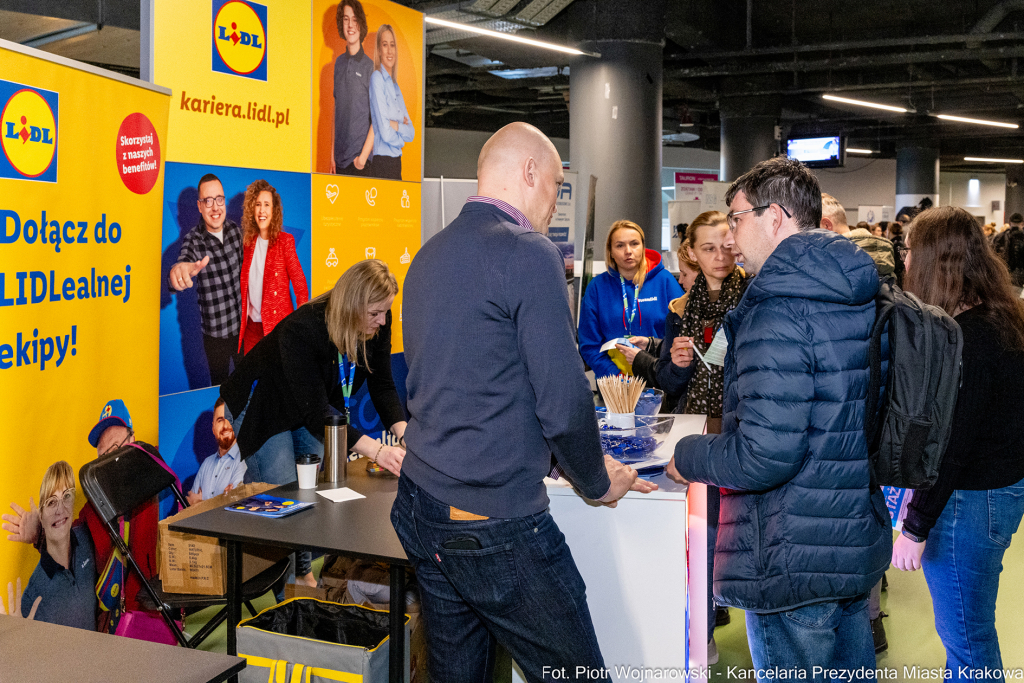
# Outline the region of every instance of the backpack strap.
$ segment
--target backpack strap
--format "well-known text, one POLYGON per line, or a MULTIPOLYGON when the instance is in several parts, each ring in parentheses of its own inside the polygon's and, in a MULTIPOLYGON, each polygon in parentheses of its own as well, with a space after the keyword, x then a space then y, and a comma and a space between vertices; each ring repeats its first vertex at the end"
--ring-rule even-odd
MULTIPOLYGON (((879 400, 886 380, 882 376, 882 338, 890 331, 889 327, 895 307, 894 290, 894 277, 888 276, 881 279, 879 290, 875 300, 876 306, 876 315, 869 341, 868 357, 869 363, 869 382, 865 402, 864 430, 868 453, 871 484, 872 490, 878 485, 874 470, 882 424, 879 400)), ((892 351, 890 343, 890 356, 892 351)))

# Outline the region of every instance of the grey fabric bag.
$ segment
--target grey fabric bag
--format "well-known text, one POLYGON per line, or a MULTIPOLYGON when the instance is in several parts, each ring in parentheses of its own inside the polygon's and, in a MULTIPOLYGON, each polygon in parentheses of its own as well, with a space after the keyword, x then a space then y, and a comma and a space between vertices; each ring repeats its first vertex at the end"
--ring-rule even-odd
MULTIPOLYGON (((309 598, 295 598, 278 604, 239 624, 237 631, 237 648, 239 656, 247 659, 247 666, 239 675, 240 683, 265 683, 269 681, 285 681, 289 683, 325 683, 329 681, 345 681, 349 683, 385 683, 388 679, 389 653, 388 612, 355 605, 345 605, 309 598)), ((408 650, 408 631, 405 641, 408 650)))

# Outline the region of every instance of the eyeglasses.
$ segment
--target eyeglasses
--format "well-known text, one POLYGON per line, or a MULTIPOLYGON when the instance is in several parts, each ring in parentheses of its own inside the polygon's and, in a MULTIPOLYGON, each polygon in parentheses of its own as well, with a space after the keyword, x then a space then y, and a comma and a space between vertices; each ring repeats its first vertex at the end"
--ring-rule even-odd
POLYGON ((119 443, 112 445, 100 455, 105 456, 113 452, 126 445, 130 440, 133 436, 134 432, 130 429, 128 429, 128 432, 125 438, 119 443))
POLYGON ((730 212, 727 216, 727 220, 730 230, 735 230, 737 225, 737 217, 746 213, 763 211, 770 207, 773 204, 778 205, 788 219, 792 217, 790 213, 785 207, 777 203, 773 202, 766 205, 736 212, 730 212))
POLYGON ((43 504, 43 510, 49 514, 53 514, 57 512, 59 506, 63 505, 69 513, 73 512, 73 508, 75 493, 75 489, 72 487, 64 490, 60 496, 56 495, 49 497, 43 504))
POLYGON ((214 197, 200 198, 199 200, 207 209, 211 208, 215 205, 222 208, 225 204, 225 198, 222 194, 214 197))

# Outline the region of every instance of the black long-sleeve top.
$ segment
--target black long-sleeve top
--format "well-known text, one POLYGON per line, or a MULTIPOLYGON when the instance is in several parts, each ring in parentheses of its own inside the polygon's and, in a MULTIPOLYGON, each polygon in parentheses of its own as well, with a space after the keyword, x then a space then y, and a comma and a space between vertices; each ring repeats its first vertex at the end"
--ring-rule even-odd
POLYGON ((1009 486, 1024 478, 1024 393, 1020 388, 1020 377, 1024 376, 1024 351, 1006 348, 1000 337, 1000 329, 984 317, 983 304, 954 317, 963 331, 963 374, 953 418, 951 435, 937 481, 931 489, 915 491, 903 526, 914 536, 927 537, 954 490, 991 490, 1009 486))
MULTIPOLYGON (((333 409, 339 411, 344 408, 343 390, 340 382, 338 352, 328 334, 325 318, 326 302, 312 302, 300 307, 285 318, 245 356, 239 366, 221 387, 221 393, 233 415, 237 417, 244 407, 246 413, 237 439, 243 459, 253 454, 273 435, 305 426, 315 438, 322 440, 324 436, 325 415, 333 409)), ((393 379, 391 367, 391 314, 389 310, 385 323, 366 344, 367 358, 359 360, 353 380, 352 396, 366 381, 374 407, 386 428, 406 419, 393 379)), ((352 445, 363 435, 349 424, 347 444, 352 445)))

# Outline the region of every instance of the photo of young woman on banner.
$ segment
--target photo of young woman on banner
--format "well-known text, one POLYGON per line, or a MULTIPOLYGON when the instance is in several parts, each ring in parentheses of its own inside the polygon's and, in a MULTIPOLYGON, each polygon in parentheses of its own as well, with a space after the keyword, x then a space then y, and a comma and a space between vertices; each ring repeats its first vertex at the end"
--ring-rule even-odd
POLYGON ((313 5, 314 127, 314 172, 420 182, 422 176, 423 48, 422 14, 385 0, 315 0, 313 5))

